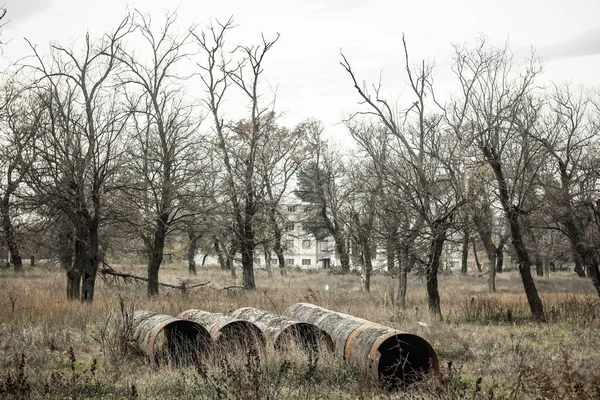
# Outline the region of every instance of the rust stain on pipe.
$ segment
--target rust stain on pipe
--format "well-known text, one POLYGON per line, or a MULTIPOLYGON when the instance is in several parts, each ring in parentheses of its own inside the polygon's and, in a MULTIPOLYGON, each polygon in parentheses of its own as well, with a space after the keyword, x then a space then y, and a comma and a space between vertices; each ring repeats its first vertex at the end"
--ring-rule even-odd
POLYGON ((266 344, 265 336, 258 326, 249 321, 239 319, 219 313, 212 313, 201 310, 192 309, 179 313, 179 318, 193 321, 200 324, 209 331, 211 336, 219 348, 228 352, 245 351, 251 349, 258 351, 264 348, 266 344))
POLYGON ((335 345, 335 355, 364 368, 374 377, 385 385, 397 386, 413 382, 431 373, 439 379, 439 360, 434 350, 426 340, 416 335, 404 332, 360 318, 319 307, 309 303, 298 303, 290 306, 283 314, 299 320, 313 323, 326 332, 330 334, 335 345))
POLYGON ((202 326, 195 322, 174 317, 169 315, 160 314, 144 310, 134 311, 133 326, 133 335, 139 351, 153 362, 158 364, 181 365, 195 362, 198 357, 202 357, 209 351, 211 343, 210 333, 202 326))

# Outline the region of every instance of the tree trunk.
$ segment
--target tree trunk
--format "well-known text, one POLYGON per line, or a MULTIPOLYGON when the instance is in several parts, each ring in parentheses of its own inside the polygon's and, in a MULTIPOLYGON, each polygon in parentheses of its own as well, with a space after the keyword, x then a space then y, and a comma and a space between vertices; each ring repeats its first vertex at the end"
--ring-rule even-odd
POLYGON ((439 225, 433 225, 432 230, 433 238, 430 245, 428 260, 428 264, 426 270, 426 283, 428 299, 428 304, 430 312, 439 319, 442 320, 442 316, 440 304, 440 298, 438 288, 438 273, 442 251, 445 240, 446 230, 439 225))
POLYGON ((363 287, 366 292, 370 292, 370 285, 373 267, 372 266, 372 257, 371 253, 370 244, 367 242, 366 246, 363 247, 363 259, 364 281, 364 285, 363 287))
POLYGON ((404 309, 406 304, 407 284, 407 274, 410 267, 409 263, 411 259, 406 251, 397 251, 398 262, 399 266, 399 288, 398 292, 397 303, 400 308, 404 309))
POLYGON ((598 273, 598 264, 596 258, 592 253, 592 249, 585 245, 583 239, 583 233, 580 228, 576 225, 574 218, 574 213, 572 209, 570 192, 571 176, 568 172, 564 163, 559 163, 559 167, 561 178, 561 201, 563 207, 567 207, 563 217, 563 222, 575 256, 575 272, 581 277, 586 276, 578 268, 577 264, 579 260, 579 268, 582 269, 581 264, 586 264, 587 273, 600 297, 600 273, 598 273))
POLYGON ((231 273, 231 277, 235 280, 237 277, 234 260, 234 257, 237 251, 234 245, 232 243, 226 255, 226 263, 227 269, 229 269, 231 273))
POLYGON ((575 253, 574 256, 574 261, 575 265, 574 268, 574 272, 581 278, 586 278, 586 273, 582 265, 580 257, 575 253))
POLYGON ((496 250, 496 272, 498 273, 502 273, 503 271, 503 259, 504 253, 503 251, 504 243, 501 242, 498 246, 496 250))
POLYGON ((523 239, 521 225, 519 221, 519 211, 517 207, 511 204, 508 192, 506 181, 500 163, 496 159, 490 149, 484 146, 483 151, 486 159, 494 172, 496 180, 498 184, 499 198, 505 215, 508 221, 515 251, 517 256, 520 274, 524 289, 530 308, 533 317, 537 320, 545 320, 543 305, 531 274, 531 266, 532 264, 523 239))
POLYGON ((462 249, 461 266, 461 274, 466 275, 468 271, 468 256, 469 250, 470 234, 469 229, 470 228, 466 227, 463 230, 464 234, 463 235, 462 249))
POLYGON ((197 250, 197 246, 198 236, 194 233, 192 229, 189 229, 188 232, 189 243, 187 255, 188 261, 188 273, 191 275, 197 275, 195 257, 197 250))
POLYGON ((347 273, 350 271, 350 259, 345 239, 342 234, 336 234, 334 237, 336 249, 340 261, 341 267, 342 272, 347 273))
POLYGON ((219 240, 215 237, 214 239, 213 237, 214 243, 214 248, 217 255, 220 267, 223 270, 225 270, 230 269, 229 268, 226 262, 226 257, 223 253, 223 251, 219 243, 219 240))
POLYGON ((278 222, 278 216, 277 212, 275 208, 271 208, 269 217, 271 222, 272 228, 274 232, 274 246, 273 250, 277 256, 280 275, 282 276, 286 275, 286 269, 283 249, 282 242, 282 230, 278 222))
POLYGON ((87 257, 86 253, 88 236, 85 226, 79 226, 76 233, 75 242, 75 256, 72 264, 67 271, 67 298, 70 300, 81 300, 81 290, 80 292, 82 276, 87 257))
MULTIPOLYGON (((255 249, 254 232, 252 224, 252 214, 247 210, 246 210, 243 228, 243 241, 241 246, 242 258, 242 284, 246 289, 251 290, 255 289, 256 287, 254 275, 254 253, 255 249)), ((250 208, 247 205, 246 209, 250 208)))
POLYGON ((271 266, 271 250, 266 244, 264 248, 265 260, 265 265, 268 275, 269 279, 273 277, 273 272, 271 266))
POLYGON ((588 263, 587 268, 588 275, 590 278, 597 292, 599 297, 600 297, 600 272, 598 263, 596 259, 594 259, 588 263))
POLYGON ((11 256, 9 261, 13 264, 15 273, 19 274, 23 273, 22 259, 18 248, 18 244, 15 233, 14 227, 11 220, 9 210, 9 198, 8 194, 5 194, 0 208, 0 212, 2 215, 2 226, 5 240, 11 256))
POLYGON ((169 213, 163 213, 157 218, 156 222, 153 247, 150 252, 147 269, 148 279, 147 292, 148 296, 156 296, 159 292, 159 271, 163 258, 167 227, 166 223, 169 217, 169 213))
POLYGON ((488 288, 489 292, 493 293, 496 292, 496 287, 495 283, 496 275, 496 262, 495 258, 493 258, 488 260, 488 280, 487 278, 488 288))
POLYGON ((82 283, 82 287, 81 300, 89 303, 93 302, 95 286, 95 282, 99 261, 99 249, 98 226, 98 221, 92 221, 88 226, 88 244, 86 250, 85 264, 83 272, 82 283))
POLYGON ((536 257, 535 262, 536 271, 536 275, 539 277, 543 277, 544 276, 543 261, 542 259, 536 257))
POLYGON ((475 262, 478 272, 482 272, 482 267, 478 257, 478 253, 477 253, 475 241, 472 242, 472 243, 474 259, 475 259, 475 262))
POLYGON ((392 237, 391 237, 387 239, 386 248, 386 261, 387 269, 389 273, 394 273, 399 269, 397 269, 395 264, 396 252, 395 250, 396 246, 396 239, 392 237))

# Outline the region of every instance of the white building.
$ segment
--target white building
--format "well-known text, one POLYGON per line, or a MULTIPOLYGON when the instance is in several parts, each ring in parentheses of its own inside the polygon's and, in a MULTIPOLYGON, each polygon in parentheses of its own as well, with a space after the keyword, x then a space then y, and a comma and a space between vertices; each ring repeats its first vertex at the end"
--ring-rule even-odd
MULTIPOLYGON (((335 243, 332 237, 326 237, 318 241, 314 235, 304 229, 303 222, 305 222, 311 211, 312 206, 304 204, 283 205, 282 213, 286 216, 286 222, 284 226, 284 233, 282 241, 286 266, 291 267, 297 267, 306 269, 315 268, 328 268, 335 264, 335 243)), ((276 266, 279 262, 273 253, 271 261, 272 265, 276 266)))

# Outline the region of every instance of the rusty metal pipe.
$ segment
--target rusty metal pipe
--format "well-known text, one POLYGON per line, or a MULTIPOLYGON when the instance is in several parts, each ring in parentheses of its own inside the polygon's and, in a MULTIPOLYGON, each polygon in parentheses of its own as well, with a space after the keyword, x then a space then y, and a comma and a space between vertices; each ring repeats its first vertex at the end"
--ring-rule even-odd
POLYGON ((371 375, 385 385, 397 386, 413 382, 431 373, 439 378, 439 361, 437 355, 431 345, 424 339, 416 335, 404 332, 354 316, 329 310, 309 303, 297 303, 288 308, 282 315, 298 320, 311 323, 329 334, 333 341, 335 354, 349 362, 367 369, 371 375))
POLYGON ((209 332, 201 325, 195 322, 145 310, 134 311, 133 324, 133 337, 141 353, 157 364, 182 365, 196 362, 197 358, 206 355, 211 345, 211 337, 209 332))
POLYGON ((234 311, 230 316, 251 322, 258 326, 265 335, 273 344, 276 349, 281 350, 286 350, 290 344, 295 344, 307 353, 314 354, 322 349, 333 350, 333 344, 329 335, 318 328, 314 324, 299 321, 286 317, 275 314, 259 309, 250 307, 246 307, 234 311))
POLYGON ((190 309, 179 314, 179 318, 193 321, 200 324, 209 331, 212 338, 220 349, 229 352, 233 352, 252 349, 257 351, 263 349, 266 344, 265 336, 258 326, 251 322, 225 315, 221 313, 212 313, 195 309, 190 309))

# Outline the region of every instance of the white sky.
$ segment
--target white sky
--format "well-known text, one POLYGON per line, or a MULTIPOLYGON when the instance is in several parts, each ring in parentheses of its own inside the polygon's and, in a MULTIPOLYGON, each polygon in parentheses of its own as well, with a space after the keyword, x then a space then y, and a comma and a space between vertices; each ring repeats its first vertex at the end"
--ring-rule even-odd
POLYGON ((6 5, 10 21, 2 30, 3 56, 14 61, 28 52, 23 36, 45 49, 51 40, 65 45, 82 38, 87 30, 94 36, 111 29, 124 15, 127 8, 137 8, 159 17, 177 7, 182 27, 193 21, 204 27, 212 17, 225 20, 232 14, 239 28, 230 40, 240 44, 258 43, 262 32, 269 38, 279 32, 281 37, 268 58, 265 68, 266 77, 272 85, 278 85, 277 111, 284 113, 282 123, 291 125, 310 117, 321 119, 330 133, 342 137, 344 129, 338 123, 345 114, 357 108, 358 99, 349 79, 339 64, 341 48, 362 80, 377 81, 381 72, 386 93, 391 100, 398 100, 404 88, 402 34, 406 35, 412 60, 417 62, 423 59, 435 61, 434 77, 442 95, 452 87, 454 80, 451 70, 452 43, 471 43, 483 33, 494 43, 501 44, 508 39, 515 54, 525 54, 532 45, 546 61, 546 77, 556 81, 570 81, 587 85, 600 85, 600 0, 513 0, 497 1, 473 0, 446 1, 338 0, 225 0, 218 1, 186 0, 175 1, 141 0, 7 0, 6 5))

